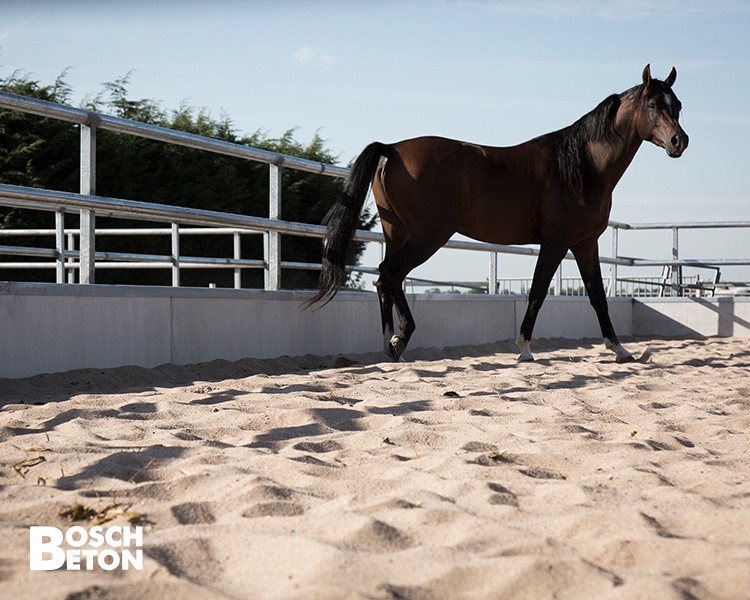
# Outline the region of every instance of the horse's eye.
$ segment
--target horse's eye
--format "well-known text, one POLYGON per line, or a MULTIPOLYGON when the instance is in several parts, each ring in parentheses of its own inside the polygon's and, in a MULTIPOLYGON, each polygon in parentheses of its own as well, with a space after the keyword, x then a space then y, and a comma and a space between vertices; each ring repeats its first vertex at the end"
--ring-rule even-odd
POLYGON ((654 110, 656 107, 657 106, 653 103, 648 103, 648 107, 650 110, 654 110))

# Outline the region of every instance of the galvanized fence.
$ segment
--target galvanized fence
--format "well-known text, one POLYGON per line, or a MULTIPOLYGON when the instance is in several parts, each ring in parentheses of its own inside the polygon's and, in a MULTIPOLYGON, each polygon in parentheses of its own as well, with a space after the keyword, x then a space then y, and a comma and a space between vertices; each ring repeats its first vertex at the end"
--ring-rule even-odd
MULTIPOLYGON (((281 269, 319 269, 321 265, 281 261, 281 234, 321 238, 326 230, 321 226, 280 220, 281 208, 281 174, 284 167, 341 179, 348 175, 348 169, 110 116, 0 91, 0 107, 77 124, 80 129, 80 194, 0 184, 0 205, 54 212, 54 228, 33 230, 0 230, 0 236, 7 242, 19 236, 51 239, 52 243, 41 247, 0 244, 0 254, 34 260, 0 262, 0 269, 55 269, 57 283, 94 283, 96 269, 171 269, 173 286, 180 286, 180 269, 200 268, 233 269, 235 288, 242 287, 242 272, 246 269, 263 269, 265 290, 279 290, 281 269), (269 164, 269 218, 265 218, 96 196, 96 136, 97 128, 269 164), (171 253, 164 256, 96 251, 96 236, 166 235, 171 237, 171 253), (180 235, 232 235, 233 254, 225 258, 193 257, 180 255, 180 235), (125 229, 96 229, 96 215, 123 218, 151 223, 168 223, 168 227, 125 229), (241 236, 263 235, 264 259, 248 259, 241 256, 241 236), (80 214, 80 227, 73 229, 65 227, 65 215, 72 212, 80 214)), ((684 259, 679 257, 679 234, 681 230, 701 228, 750 228, 750 222, 673 223, 629 224, 610 222, 612 233, 612 256, 600 256, 601 264, 610 265, 610 273, 605 282, 610 295, 699 295, 712 292, 719 278, 706 282, 682 276, 683 267, 711 268, 717 272, 724 266, 750 265, 750 259, 684 259), (644 229, 673 231, 672 257, 666 260, 619 257, 619 232, 644 229), (636 279, 618 277, 618 267, 662 267, 662 277, 636 279)), ((451 239, 446 248, 483 252, 489 254, 489 272, 486 282, 426 282, 412 278, 409 285, 461 287, 486 293, 526 293, 530 279, 498 277, 497 254, 538 255, 537 247, 501 245, 451 239)), ((564 278, 559 271, 550 290, 555 294, 579 295, 584 292, 580 280, 564 278)), ((358 241, 383 244, 382 233, 358 231, 355 237, 358 241)), ((376 266, 354 266, 352 270, 376 274, 376 266)))

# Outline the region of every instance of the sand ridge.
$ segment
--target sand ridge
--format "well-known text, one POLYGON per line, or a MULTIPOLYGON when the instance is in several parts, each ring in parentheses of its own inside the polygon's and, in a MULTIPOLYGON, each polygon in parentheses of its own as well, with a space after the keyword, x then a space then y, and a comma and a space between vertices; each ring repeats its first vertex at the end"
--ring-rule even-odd
POLYGON ((200 365, 88 370, 0 382, 0 528, 5 543, 0 548, 0 594, 5 598, 250 598, 329 599, 580 598, 738 599, 750 596, 750 339, 717 339, 631 340, 627 346, 641 361, 619 366, 598 341, 539 340, 534 345, 537 362, 517 364, 513 344, 409 351, 407 363, 384 363, 382 354, 213 362, 200 365), (28 571, 28 525, 70 525, 59 513, 76 504, 115 511, 111 524, 140 523, 144 528, 144 571, 28 571))

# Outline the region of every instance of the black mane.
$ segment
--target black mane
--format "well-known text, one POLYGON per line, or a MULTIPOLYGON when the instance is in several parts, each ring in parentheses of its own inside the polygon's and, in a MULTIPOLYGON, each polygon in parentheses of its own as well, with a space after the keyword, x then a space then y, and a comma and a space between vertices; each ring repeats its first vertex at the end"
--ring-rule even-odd
POLYGON ((552 145, 557 155, 559 171, 564 183, 583 201, 585 196, 584 185, 585 175, 591 167, 585 151, 586 142, 605 140, 611 142, 615 142, 618 136, 614 129, 614 123, 615 117, 624 97, 631 94, 639 94, 644 86, 638 86, 620 94, 614 94, 608 97, 591 111, 583 116, 573 124, 563 129, 535 138, 544 145, 552 145))

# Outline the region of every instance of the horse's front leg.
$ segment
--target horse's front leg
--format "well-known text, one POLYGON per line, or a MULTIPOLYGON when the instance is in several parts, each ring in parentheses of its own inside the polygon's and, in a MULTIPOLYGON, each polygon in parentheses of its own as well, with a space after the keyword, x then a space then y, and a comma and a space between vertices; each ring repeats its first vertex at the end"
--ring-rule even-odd
POLYGON ((536 264, 526 312, 520 328, 520 333, 516 341, 520 354, 518 358, 519 362, 533 361, 534 357, 530 350, 533 329, 539 312, 546 296, 551 281, 557 268, 567 252, 567 245, 562 243, 544 243, 540 248, 540 252, 536 264))
POLYGON ((575 257, 592 306, 596 313, 604 340, 605 347, 615 353, 617 363, 631 362, 636 359, 621 345, 616 335, 609 315, 605 289, 603 284, 598 254, 598 247, 597 240, 595 239, 578 245, 571 249, 575 257))

